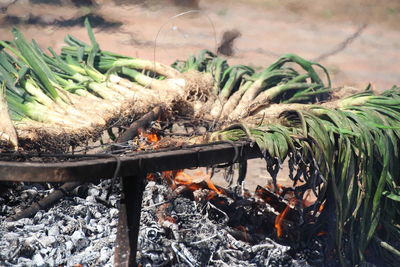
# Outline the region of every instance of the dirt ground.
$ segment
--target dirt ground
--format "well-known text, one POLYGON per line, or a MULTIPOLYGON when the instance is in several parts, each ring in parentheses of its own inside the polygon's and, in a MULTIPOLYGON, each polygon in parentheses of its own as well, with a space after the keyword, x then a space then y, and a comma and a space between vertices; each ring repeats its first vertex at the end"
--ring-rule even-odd
MULTIPOLYGON (((235 54, 227 60, 231 64, 246 64, 258 68, 264 67, 276 60, 279 55, 286 53, 295 53, 308 59, 315 59, 325 54, 334 53, 318 61, 326 66, 332 75, 333 86, 350 85, 363 88, 370 82, 379 90, 387 89, 396 84, 400 84, 400 32, 398 28, 400 24, 400 4, 398 0, 357 0, 349 1, 286 0, 252 0, 248 1, 228 0, 215 1, 207 0, 200 1, 200 11, 185 12, 189 8, 166 5, 173 1, 95 1, 100 4, 96 7, 81 7, 34 4, 26 0, 20 0, 6 8, 8 1, 1 0, 0 29, 1 39, 7 40, 11 38, 10 28, 18 21, 19 27, 28 38, 33 38, 43 47, 50 46, 58 50, 63 46, 63 38, 68 33, 88 41, 85 29, 81 26, 67 26, 58 22, 89 14, 100 16, 110 22, 120 23, 120 27, 95 27, 95 33, 98 41, 103 49, 138 57, 152 59, 169 64, 178 59, 184 59, 204 48, 215 51, 223 32, 232 29, 240 30, 241 36, 235 43, 235 54), (359 35, 346 45, 346 40, 361 28, 359 35), (133 6, 128 2, 142 2, 133 6)), ((248 183, 252 189, 257 184, 265 184, 266 171, 263 161, 251 161, 249 168, 248 183)), ((285 173, 282 177, 282 182, 286 180, 285 173)))

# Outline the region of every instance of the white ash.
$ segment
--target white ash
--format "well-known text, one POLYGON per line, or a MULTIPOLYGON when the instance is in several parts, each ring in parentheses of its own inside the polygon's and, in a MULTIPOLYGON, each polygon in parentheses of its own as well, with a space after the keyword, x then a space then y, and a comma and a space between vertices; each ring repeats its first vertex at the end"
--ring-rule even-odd
POLYGON ((71 266, 78 264, 93 266, 113 266, 113 254, 118 222, 118 211, 117 207, 120 195, 118 191, 111 194, 107 206, 99 198, 105 198, 110 184, 110 180, 105 180, 98 185, 90 184, 80 192, 75 191, 79 196, 73 195, 65 198, 46 211, 38 211, 33 218, 24 218, 14 222, 6 222, 5 219, 14 213, 27 207, 34 201, 36 201, 50 193, 53 189, 47 186, 39 184, 28 185, 24 183, 6 193, 6 197, 0 199, 0 266, 71 266))
POLYGON ((208 202, 204 205, 176 193, 168 186, 151 181, 147 184, 143 199, 137 258, 141 266, 273 266, 310 266, 304 258, 298 257, 294 259, 289 254, 290 247, 282 245, 267 237, 262 238, 258 244, 252 244, 237 239, 232 235, 233 229, 227 225, 228 217, 222 210, 218 216, 210 216, 211 210, 217 208, 208 202))
MULTIPOLYGON (((316 242, 314 248, 294 254, 289 253, 290 247, 279 244, 267 236, 258 237, 256 244, 242 241, 236 237, 238 231, 227 225, 229 215, 208 202, 195 201, 185 197, 185 190, 178 188, 173 190, 161 181, 148 183, 144 192, 138 246, 138 262, 143 266, 306 266, 311 262, 316 265, 321 265, 321 242, 316 242)), ((7 197, 0 198, 0 266, 72 266, 77 263, 86 266, 112 266, 118 219, 119 190, 110 195, 109 205, 104 205, 104 201, 98 201, 105 198, 110 182, 106 180, 98 185, 91 184, 87 187, 80 187, 74 191, 75 196, 65 198, 47 211, 40 211, 32 218, 27 218, 12 222, 4 222, 5 218, 11 216, 15 211, 23 209, 52 191, 50 186, 38 184, 26 185, 22 184, 7 193, 7 197)), ((209 194, 198 190, 192 195, 198 199, 209 194)), ((226 199, 230 204, 233 199, 226 199)))

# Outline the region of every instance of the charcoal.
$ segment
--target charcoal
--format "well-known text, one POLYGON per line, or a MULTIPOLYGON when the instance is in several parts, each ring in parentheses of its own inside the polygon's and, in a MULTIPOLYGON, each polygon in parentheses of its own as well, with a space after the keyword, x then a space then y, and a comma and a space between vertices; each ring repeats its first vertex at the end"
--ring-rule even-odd
POLYGON ((42 211, 38 211, 34 216, 33 219, 33 223, 35 223, 35 224, 39 222, 42 218, 43 217, 43 213, 42 211))
POLYGON ((32 267, 35 266, 35 263, 31 260, 27 258, 21 257, 19 259, 18 257, 17 264, 20 266, 32 267))
POLYGON ((37 212, 33 218, 26 218, 13 222, 3 220, 13 214, 17 209, 21 210, 30 205, 33 198, 39 199, 51 192, 47 187, 39 184, 22 184, 11 187, 5 195, 0 215, 0 265, 11 266, 71 266, 78 264, 93 266, 113 266, 113 253, 118 222, 118 212, 117 207, 120 196, 119 189, 110 195, 110 208, 105 207, 103 202, 99 202, 93 195, 103 196, 109 183, 103 181, 98 185, 88 184, 88 190, 92 195, 82 198, 78 196, 67 197, 49 209, 37 212))
POLYGON ((58 236, 59 234, 59 227, 56 225, 51 226, 48 230, 48 236, 58 236))
POLYGON ((89 189, 88 192, 88 196, 95 196, 93 197, 97 196, 100 196, 101 194, 101 190, 100 190, 97 188, 93 187, 89 189))
POLYGON ((40 254, 35 254, 32 259, 32 260, 34 264, 35 265, 39 267, 45 266, 45 262, 43 258, 40 254))
POLYGON ((168 185, 151 181, 146 186, 143 199, 137 258, 139 263, 143 266, 273 266, 292 266, 304 263, 304 267, 308 264, 306 259, 295 259, 291 256, 290 247, 278 243, 271 239, 272 230, 250 234, 249 231, 260 231, 263 226, 274 224, 274 218, 261 220, 268 214, 275 214, 273 209, 257 202, 255 199, 244 199, 240 195, 219 196, 207 200, 211 194, 209 189, 200 189, 193 192, 191 198, 188 190, 180 186, 173 191, 168 185), (234 228, 245 222, 248 227, 234 228))
MULTIPOLYGON (((209 189, 206 183, 196 184, 200 189, 194 191, 183 184, 173 189, 166 180, 158 179, 162 174, 156 174, 156 180, 147 182, 143 196, 138 242, 137 261, 142 266, 281 266, 299 266, 322 265, 324 257, 325 239, 317 237, 307 243, 307 249, 302 249, 300 245, 280 242, 275 233, 274 224, 278 211, 256 197, 232 191, 226 190, 226 194, 219 195, 209 189)), ((96 185, 89 184, 79 192, 68 196, 47 210, 37 212, 33 218, 25 218, 11 223, 3 220, 32 203, 32 198, 39 199, 54 190, 50 187, 38 184, 17 184, 12 186, 7 193, 2 195, 0 201, 2 207, 0 213, 0 262, 8 266, 38 266, 46 264, 50 266, 72 266, 77 263, 86 266, 112 266, 119 212, 118 205, 120 197, 119 186, 114 187, 108 201, 106 195, 111 184, 109 180, 105 180, 96 185)), ((296 226, 296 222, 286 221, 285 226, 289 232, 296 226)))
POLYGON ((50 247, 56 242, 56 238, 53 236, 42 236, 39 240, 39 241, 43 247, 50 247))

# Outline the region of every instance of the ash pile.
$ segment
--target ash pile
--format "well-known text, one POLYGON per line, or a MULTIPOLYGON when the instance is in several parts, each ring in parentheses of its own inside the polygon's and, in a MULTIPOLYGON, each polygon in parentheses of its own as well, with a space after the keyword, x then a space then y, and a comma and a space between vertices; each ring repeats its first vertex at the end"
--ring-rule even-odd
MULTIPOLYGON (((310 266, 321 265, 324 259, 323 252, 326 241, 324 236, 317 236, 307 242, 300 242, 296 230, 302 220, 296 210, 266 188, 258 187, 255 193, 251 194, 244 188, 224 189, 212 184, 208 178, 194 181, 183 171, 173 171, 149 175, 143 198, 140 229, 138 239, 137 262, 142 266, 310 266)), ((49 184, 15 183, 1 193, 0 234, 0 258, 1 266, 73 266, 79 264, 86 266, 113 266, 118 220, 118 210, 120 195, 119 183, 113 187, 113 191, 108 200, 104 201, 111 186, 111 180, 105 180, 98 184, 86 184, 77 188, 49 209, 39 211, 30 218, 23 218, 13 222, 5 220, 57 189, 49 184)))
POLYGON ((58 188, 48 184, 28 183, 16 183, 12 184, 0 194, 0 266, 78 266, 113 266, 113 257, 118 221, 118 204, 120 196, 118 187, 113 187, 115 191, 110 195, 107 202, 104 201, 110 187, 110 180, 105 180, 98 184, 86 184, 78 187, 63 199, 47 210, 40 210, 30 218, 24 218, 14 221, 5 220, 31 206, 34 202, 40 200, 58 188))
POLYGON ((300 240, 296 229, 302 221, 296 211, 280 201, 278 197, 265 188, 258 187, 255 193, 251 194, 242 188, 237 187, 233 190, 219 188, 208 181, 194 182, 185 180, 177 183, 179 176, 188 176, 180 170, 173 181, 165 178, 172 174, 153 174, 147 177, 151 179, 147 184, 143 199, 138 247, 137 260, 140 266, 310 266, 323 265, 324 259, 323 252, 326 239, 322 236, 317 236, 306 242, 300 240), (266 204, 266 197, 270 201, 273 205, 266 204), (283 207, 283 213, 276 212, 283 207))

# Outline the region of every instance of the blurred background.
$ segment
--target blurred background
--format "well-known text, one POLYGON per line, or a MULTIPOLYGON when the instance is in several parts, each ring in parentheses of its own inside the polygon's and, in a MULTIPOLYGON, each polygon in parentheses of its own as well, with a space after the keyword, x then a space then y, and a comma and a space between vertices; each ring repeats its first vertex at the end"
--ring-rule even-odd
MULTIPOLYGON (((185 59, 192 54, 196 54, 202 49, 208 49, 228 59, 229 64, 245 64, 260 69, 269 65, 283 53, 295 53, 307 59, 315 60, 327 67, 332 76, 333 86, 337 87, 347 85, 364 88, 371 82, 377 90, 389 89, 394 84, 400 85, 400 0, 217 0, 89 0, 0 0, 0 35, 3 40, 12 39, 10 31, 13 26, 17 26, 28 38, 33 38, 44 48, 51 46, 58 52, 63 45, 63 39, 66 34, 71 34, 82 40, 88 40, 86 30, 83 26, 84 17, 89 17, 99 44, 103 49, 131 56, 154 60, 167 64, 171 63, 178 59, 185 59)), ((261 184, 259 178, 266 178, 265 161, 251 161, 249 168, 250 174, 248 180, 250 187, 261 184)), ((282 185, 288 179, 283 177, 282 185)))
POLYGON ((102 48, 128 55, 157 60, 168 64, 178 59, 185 59, 191 54, 196 54, 202 49, 209 49, 216 52, 222 44, 221 53, 226 55, 230 64, 246 64, 258 68, 267 66, 283 53, 295 53, 307 59, 317 60, 328 68, 333 76, 333 86, 351 85, 363 88, 371 81, 379 91, 400 83, 400 0, 392 0, 238 0, 108 0, 0 0, 0 35, 2 40, 11 38, 10 30, 12 26, 18 26, 27 37, 35 39, 43 47, 51 46, 58 50, 63 44, 63 38, 68 33, 84 40, 88 39, 83 24, 84 17, 88 16, 95 29, 96 36, 102 48))

